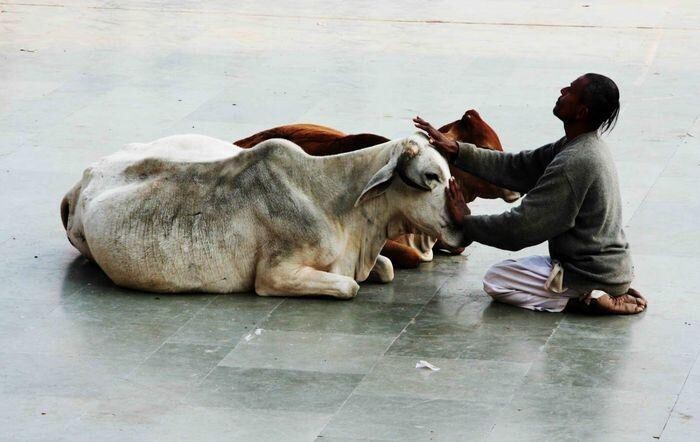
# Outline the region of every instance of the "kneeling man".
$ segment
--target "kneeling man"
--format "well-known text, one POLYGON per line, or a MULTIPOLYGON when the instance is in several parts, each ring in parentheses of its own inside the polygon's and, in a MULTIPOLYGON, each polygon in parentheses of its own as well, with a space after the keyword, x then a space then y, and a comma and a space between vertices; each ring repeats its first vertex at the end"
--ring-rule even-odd
POLYGON ((646 308, 646 301, 640 293, 630 287, 633 275, 629 246, 622 228, 621 200, 617 175, 610 151, 600 136, 614 127, 619 111, 619 90, 612 80, 602 75, 588 73, 562 89, 552 113, 564 123, 565 136, 557 141, 534 150, 513 154, 477 148, 471 144, 453 142, 419 117, 414 118, 415 126, 427 132, 433 145, 458 167, 494 184, 526 195, 518 207, 499 215, 470 216, 456 183, 452 181, 448 190, 450 212, 463 229, 464 245, 474 241, 507 250, 518 250, 549 240, 549 256, 537 256, 503 261, 490 268, 484 278, 484 290, 496 300, 533 310, 555 312, 569 310, 603 314, 637 314, 646 308))

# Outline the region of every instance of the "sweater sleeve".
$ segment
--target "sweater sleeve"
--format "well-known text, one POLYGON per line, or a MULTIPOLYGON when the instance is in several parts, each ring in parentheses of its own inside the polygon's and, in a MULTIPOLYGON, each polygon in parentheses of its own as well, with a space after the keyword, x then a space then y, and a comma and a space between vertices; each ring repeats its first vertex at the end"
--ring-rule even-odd
POLYGON ((458 143, 459 149, 454 163, 456 167, 496 185, 525 194, 533 188, 544 172, 548 165, 557 153, 558 142, 543 146, 537 149, 524 151, 517 153, 509 153, 481 148, 469 143, 458 143))
POLYGON ((559 235, 573 227, 583 200, 583 195, 577 195, 568 176, 560 167, 555 170, 547 170, 537 184, 523 199, 518 207, 498 215, 466 216, 463 223, 463 242, 467 243, 473 241, 499 248, 513 251, 538 244, 559 235))

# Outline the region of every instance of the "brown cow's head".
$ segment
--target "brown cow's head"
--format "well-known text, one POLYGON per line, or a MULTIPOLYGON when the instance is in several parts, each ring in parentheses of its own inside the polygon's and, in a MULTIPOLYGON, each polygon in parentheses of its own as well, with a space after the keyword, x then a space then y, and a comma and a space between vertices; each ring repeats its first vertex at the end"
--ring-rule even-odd
MULTIPOLYGON (((467 110, 461 119, 448 124, 438 130, 455 141, 472 143, 482 148, 503 151, 500 141, 495 132, 480 116, 475 110, 467 110)), ((514 202, 520 197, 519 193, 495 186, 451 165, 451 173, 459 183, 464 193, 465 199, 468 203, 478 197, 491 199, 500 198, 508 202, 514 202)))

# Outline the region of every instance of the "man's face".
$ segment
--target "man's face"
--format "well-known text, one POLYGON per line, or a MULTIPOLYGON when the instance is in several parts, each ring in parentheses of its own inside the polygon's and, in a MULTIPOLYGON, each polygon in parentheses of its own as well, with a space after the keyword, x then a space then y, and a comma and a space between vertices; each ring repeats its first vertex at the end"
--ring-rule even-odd
POLYGON ((555 116, 565 123, 588 119, 588 109, 583 103, 583 94, 588 81, 585 77, 581 76, 575 80, 568 86, 561 89, 561 94, 554 107, 553 112, 555 116))

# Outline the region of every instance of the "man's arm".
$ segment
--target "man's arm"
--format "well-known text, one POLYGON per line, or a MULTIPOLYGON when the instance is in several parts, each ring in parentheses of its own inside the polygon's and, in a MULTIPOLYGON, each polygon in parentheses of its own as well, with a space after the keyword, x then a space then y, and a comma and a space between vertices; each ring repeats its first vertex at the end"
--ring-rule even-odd
POLYGON ((564 232, 573 227, 583 200, 583 195, 577 195, 564 171, 558 168, 556 170, 546 171, 537 186, 528 193, 518 207, 498 215, 464 216, 461 221, 464 236, 463 243, 474 241, 487 245, 507 250, 517 250, 541 243, 564 232))
POLYGON ((434 128, 431 124, 419 117, 413 119, 416 127, 426 132, 430 138, 430 143, 457 167, 498 186, 523 193, 530 191, 541 176, 549 163, 557 153, 559 143, 549 144, 535 150, 511 154, 485 149, 481 149, 470 143, 459 143, 449 138, 434 128))
POLYGON ((546 145, 534 150, 529 150, 516 153, 508 153, 487 149, 480 148, 470 143, 458 143, 458 150, 452 162, 456 167, 498 186, 526 194, 534 187, 557 152, 556 143, 546 145))

